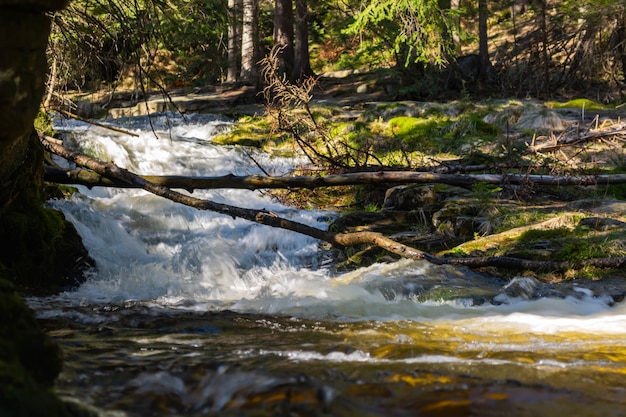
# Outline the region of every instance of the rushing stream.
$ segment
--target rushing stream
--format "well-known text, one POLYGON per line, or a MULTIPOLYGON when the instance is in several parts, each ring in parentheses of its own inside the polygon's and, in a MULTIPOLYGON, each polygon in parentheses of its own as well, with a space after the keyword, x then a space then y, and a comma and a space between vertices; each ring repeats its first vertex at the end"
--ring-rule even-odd
MULTIPOLYGON (((357 416, 626 416, 626 306, 582 286, 567 296, 530 298, 507 291, 507 282, 458 269, 405 260, 344 273, 334 272, 329 255, 309 237, 171 203, 142 191, 79 187, 80 193, 69 200, 49 202, 75 224, 97 266, 78 289, 53 297, 28 299, 49 332, 63 346, 66 366, 56 385, 60 395, 91 406, 108 416, 216 415, 357 416), (500 294, 489 302, 477 302, 476 297, 446 296, 451 290, 462 292, 480 285, 500 294)), ((173 175, 261 174, 258 164, 274 175, 283 175, 299 161, 211 145, 211 135, 228 127, 229 121, 208 115, 181 117, 158 116, 115 120, 116 125, 141 134, 133 137, 72 121, 57 121, 67 145, 142 174, 173 175)), ((194 191, 194 196, 245 207, 266 209, 323 229, 334 213, 299 211, 280 205, 262 193, 243 190, 194 191)), ((535 284, 519 279, 520 288, 535 284)))

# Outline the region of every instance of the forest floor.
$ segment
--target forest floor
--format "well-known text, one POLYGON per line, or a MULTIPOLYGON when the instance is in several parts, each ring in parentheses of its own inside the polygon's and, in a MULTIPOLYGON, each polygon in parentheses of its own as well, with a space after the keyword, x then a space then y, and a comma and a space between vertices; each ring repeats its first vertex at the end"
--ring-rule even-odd
MULTIPOLYGON (((68 96, 78 107, 74 110, 83 117, 110 117, 115 118, 139 115, 159 111, 168 111, 214 113, 236 116, 263 113, 265 105, 264 97, 255 86, 240 83, 194 87, 171 88, 166 93, 158 90, 150 90, 142 97, 137 90, 105 90, 84 93, 74 92, 68 96)), ((384 102, 397 100, 401 88, 392 70, 362 71, 347 70, 327 73, 320 76, 312 93, 314 102, 321 104, 355 107, 368 102, 384 102)))

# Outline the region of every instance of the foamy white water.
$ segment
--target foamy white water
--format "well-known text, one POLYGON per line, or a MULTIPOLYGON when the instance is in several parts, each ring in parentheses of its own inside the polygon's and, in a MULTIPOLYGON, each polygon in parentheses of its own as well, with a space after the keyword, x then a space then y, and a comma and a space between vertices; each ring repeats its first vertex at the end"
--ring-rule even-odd
MULTIPOLYGON (((605 300, 587 292, 576 298, 528 300, 512 300, 497 306, 489 304, 477 306, 464 301, 420 301, 411 295, 391 297, 380 289, 401 279, 409 283, 412 277, 442 274, 442 268, 421 262, 403 260, 392 264, 380 264, 337 276, 324 266, 324 254, 314 239, 294 233, 179 205, 142 191, 79 187, 81 192, 68 201, 51 201, 51 205, 63 211, 76 226, 97 266, 87 281, 76 290, 60 296, 64 301, 86 303, 114 303, 136 300, 161 308, 179 308, 203 310, 231 309, 236 311, 292 315, 303 317, 345 320, 413 320, 436 323, 452 321, 466 332, 492 334, 505 327, 508 332, 552 334, 567 332, 626 335, 626 310, 621 304, 611 308, 605 300)), ((245 175, 262 173, 254 161, 239 149, 211 145, 211 136, 228 127, 229 121, 214 116, 198 115, 182 119, 169 114, 153 117, 151 127, 146 117, 123 119, 112 122, 140 134, 134 137, 71 121, 59 121, 56 128, 64 133, 66 144, 141 174, 166 175, 245 175)), ((194 196, 238 206, 271 210, 283 216, 324 229, 330 213, 296 210, 281 205, 262 193, 243 190, 209 190, 194 192, 194 196)), ((254 159, 273 175, 284 175, 294 165, 302 162, 254 152, 254 159)), ((441 286, 447 285, 443 273, 441 286)))

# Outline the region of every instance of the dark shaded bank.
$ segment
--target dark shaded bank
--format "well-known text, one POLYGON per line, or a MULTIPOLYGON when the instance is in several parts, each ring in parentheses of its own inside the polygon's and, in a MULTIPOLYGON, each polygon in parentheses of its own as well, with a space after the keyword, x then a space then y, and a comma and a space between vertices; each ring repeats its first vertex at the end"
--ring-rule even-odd
POLYGON ((50 19, 45 12, 61 9, 66 1, 56 0, 0 0, 0 248, 0 275, 12 281, 18 288, 41 291, 54 291, 73 284, 79 270, 81 259, 86 260, 87 254, 73 226, 65 220, 61 214, 44 208, 42 193, 42 175, 43 149, 33 129, 33 123, 40 106, 48 66, 45 54, 50 27, 50 19))
POLYGON ((0 279, 0 348, 0 417, 19 416, 39 417, 88 416, 88 412, 72 404, 61 401, 52 391, 54 382, 62 367, 62 352, 56 343, 42 331, 32 312, 25 304, 13 285, 6 280, 0 279))
POLYGON ((47 65, 45 52, 50 29, 50 18, 46 13, 65 7, 66 0, 0 0, 0 416, 40 416, 50 417, 86 415, 75 407, 62 402, 51 390, 62 366, 61 350, 41 329, 32 312, 26 305, 17 291, 52 292, 76 283, 81 268, 88 257, 76 230, 57 212, 44 207, 41 189, 43 150, 32 127, 44 90, 47 65))

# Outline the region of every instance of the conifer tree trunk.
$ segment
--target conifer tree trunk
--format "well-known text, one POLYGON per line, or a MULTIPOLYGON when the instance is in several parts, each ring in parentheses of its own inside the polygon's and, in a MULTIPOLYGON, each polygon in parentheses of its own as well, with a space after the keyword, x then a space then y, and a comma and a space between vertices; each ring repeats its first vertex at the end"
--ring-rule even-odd
POLYGON ((228 0, 228 55, 227 82, 233 82, 237 81, 239 73, 239 62, 241 54, 241 26, 242 0, 228 0))
POLYGON ((274 45, 280 48, 278 55, 279 65, 279 71, 281 75, 285 75, 292 80, 294 65, 294 29, 293 6, 292 0, 276 0, 275 4, 274 25, 274 45))
MULTIPOLYGON (((460 42, 461 42, 459 34, 457 31, 453 31, 451 35, 455 53, 456 55, 456 53, 460 47, 460 42)), ((461 7, 461 0, 450 0, 450 9, 456 11, 457 11, 462 8, 461 7)), ((455 20, 456 24, 460 27, 460 21, 461 21, 460 17, 456 17, 455 20)))
POLYGON ((625 4, 617 15, 616 34, 616 42, 617 46, 616 51, 616 56, 617 60, 621 63, 624 82, 626 81, 626 6, 625 4))
POLYGON ((8 279, 25 288, 36 288, 42 291, 69 284, 74 284, 72 275, 78 259, 87 255, 73 226, 65 221, 62 215, 44 207, 41 191, 44 154, 33 126, 44 93, 48 62, 46 52, 51 24, 50 13, 65 7, 66 2, 62 0, 0 0, 0 249, 0 281, 8 279))
POLYGON ((259 73, 257 67, 258 57, 257 53, 258 47, 258 0, 243 0, 242 6, 243 10, 242 29, 242 48, 241 52, 242 58, 240 79, 256 83, 259 78, 259 73))
POLYGON ((490 65, 488 45, 488 30, 487 26, 488 8, 488 4, 487 0, 479 0, 478 4, 479 18, 479 79, 484 81, 488 79, 488 70, 490 65))
POLYGON ((544 83, 543 87, 546 97, 549 97, 550 93, 550 59, 548 51, 548 36, 547 21, 548 17, 547 15, 548 5, 547 0, 541 0, 540 5, 540 25, 542 37, 542 48, 541 55, 542 53, 543 73, 544 83))
POLYGON ((295 0, 296 9, 295 24, 295 59, 293 79, 297 80, 301 80, 314 75, 313 71, 310 64, 308 34, 308 15, 307 0, 295 0))

